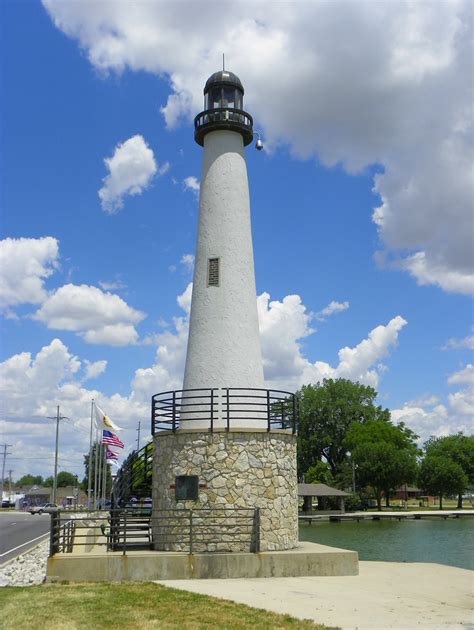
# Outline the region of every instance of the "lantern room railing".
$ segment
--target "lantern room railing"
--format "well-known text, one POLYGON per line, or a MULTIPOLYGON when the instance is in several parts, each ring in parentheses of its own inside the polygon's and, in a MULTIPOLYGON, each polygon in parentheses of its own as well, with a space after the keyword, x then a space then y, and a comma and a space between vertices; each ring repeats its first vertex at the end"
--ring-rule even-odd
POLYGON ((251 143, 253 138, 253 120, 252 116, 243 110, 232 108, 216 108, 203 111, 196 116, 194 121, 196 142, 202 146, 204 137, 207 132, 217 130, 230 130, 237 131, 242 134, 245 146, 251 143))
POLYGON ((288 430, 296 434, 299 422, 299 399, 295 394, 285 391, 249 388, 211 388, 207 389, 192 389, 171 391, 155 394, 152 398, 151 434, 168 430, 174 432, 180 428, 197 428, 212 432, 217 429, 229 430, 243 428, 264 428, 268 431, 275 429, 288 430))

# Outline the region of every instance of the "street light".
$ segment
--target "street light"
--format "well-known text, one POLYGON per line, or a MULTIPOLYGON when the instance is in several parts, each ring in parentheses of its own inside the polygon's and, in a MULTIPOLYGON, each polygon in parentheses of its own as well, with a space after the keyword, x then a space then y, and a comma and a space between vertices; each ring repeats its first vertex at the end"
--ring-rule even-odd
POLYGON ((348 450, 347 454, 349 457, 351 462, 352 472, 352 492, 354 493, 356 492, 355 473, 355 464, 352 455, 353 454, 349 451, 348 450))

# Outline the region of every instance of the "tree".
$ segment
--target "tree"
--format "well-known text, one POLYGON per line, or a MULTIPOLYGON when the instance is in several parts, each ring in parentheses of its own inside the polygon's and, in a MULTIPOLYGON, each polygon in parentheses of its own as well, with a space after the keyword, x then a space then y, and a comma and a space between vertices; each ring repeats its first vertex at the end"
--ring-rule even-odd
MULTIPOLYGON (((468 436, 458 433, 459 434, 436 438, 433 437, 425 443, 425 451, 427 455, 435 455, 445 457, 458 464, 466 476, 469 484, 474 484, 474 435, 468 436)), ((462 510, 462 491, 458 495, 458 503, 457 508, 462 510)))
POLYGON ((467 476, 463 471, 460 465, 447 457, 439 455, 427 454, 421 464, 419 475, 419 482, 422 488, 435 495, 439 495, 439 507, 442 511, 442 503, 443 495, 462 494, 468 484, 468 480, 467 476))
MULTIPOLYGON (((95 473, 95 467, 96 459, 95 455, 97 449, 100 449, 100 442, 97 442, 92 445, 91 475, 92 488, 94 491, 95 473)), ((89 473, 89 453, 84 455, 85 476, 80 486, 86 492, 88 491, 89 473)), ((106 469, 106 495, 109 496, 111 491, 112 485, 111 467, 110 464, 107 464, 106 469)), ((103 458, 102 460, 102 467, 103 465, 103 458)))
POLYGON ((372 420, 362 424, 353 423, 349 429, 345 442, 346 446, 352 451, 352 458, 356 467, 358 486, 369 486, 373 489, 377 502, 378 509, 381 510, 382 495, 385 495, 388 507, 390 492, 404 483, 411 482, 416 478, 418 449, 415 442, 417 436, 401 422, 398 426, 382 420, 372 420))
POLYGON ((16 485, 20 487, 27 486, 37 485, 42 486, 44 483, 43 477, 40 475, 34 476, 36 475, 26 474, 17 481, 16 485))
POLYGON ((347 463, 347 448, 344 441, 348 430, 352 423, 363 423, 373 420, 390 421, 390 411, 374 404, 377 394, 373 388, 345 379, 325 379, 321 384, 303 386, 298 393, 301 403, 301 415, 298 436, 298 472, 300 476, 322 459, 328 463, 333 477, 337 478, 344 474, 344 463, 347 463))
POLYGON ((323 483, 329 485, 331 485, 335 482, 328 464, 320 461, 314 465, 309 468, 304 475, 304 479, 305 483, 323 483))
POLYGON ((57 487, 61 487, 74 486, 76 485, 76 480, 77 476, 75 474, 65 471, 60 471, 57 476, 57 487))

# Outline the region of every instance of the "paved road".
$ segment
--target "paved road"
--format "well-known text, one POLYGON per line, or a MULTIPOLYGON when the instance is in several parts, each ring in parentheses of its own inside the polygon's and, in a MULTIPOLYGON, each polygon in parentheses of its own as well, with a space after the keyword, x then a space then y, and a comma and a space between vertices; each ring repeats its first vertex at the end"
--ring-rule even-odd
POLYGON ((32 515, 22 512, 11 512, 0 512, 0 564, 5 562, 24 552, 48 536, 50 527, 50 514, 36 515, 32 515))

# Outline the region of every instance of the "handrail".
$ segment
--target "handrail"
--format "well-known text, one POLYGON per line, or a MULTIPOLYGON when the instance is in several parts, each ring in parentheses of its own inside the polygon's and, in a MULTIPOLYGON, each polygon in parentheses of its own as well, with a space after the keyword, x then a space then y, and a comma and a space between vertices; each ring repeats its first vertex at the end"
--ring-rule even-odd
POLYGON ((243 110, 235 108, 226 107, 224 108, 213 108, 205 110, 196 115, 194 122, 195 130, 207 124, 211 124, 217 122, 236 122, 252 128, 253 124, 253 118, 249 113, 243 110))
POLYGON ((71 553, 79 547, 105 547, 107 552, 122 552, 124 556, 129 551, 134 549, 180 547, 182 551, 190 553, 205 551, 218 544, 231 550, 236 544, 256 553, 260 551, 260 508, 240 508, 161 509, 144 511, 137 509, 114 509, 102 514, 93 514, 70 520, 70 515, 55 512, 51 519, 50 545, 50 557, 60 553, 71 553))
POLYGON ((202 147, 204 143, 204 137, 207 132, 217 130, 231 130, 239 133, 243 136, 243 140, 245 147, 253 141, 253 119, 250 114, 240 109, 227 107, 225 108, 212 108, 201 112, 194 118, 195 135, 195 139, 202 147))
POLYGON ((278 429, 290 430, 295 434, 299 424, 299 398, 294 394, 286 391, 246 387, 232 388, 200 388, 170 391, 155 394, 152 398, 151 433, 167 431, 176 432, 186 421, 186 427, 191 428, 199 423, 199 428, 213 432, 218 428, 232 429, 241 427, 242 421, 249 421, 251 427, 254 422, 264 423, 267 430, 278 429))
POLYGON ((153 460, 153 443, 149 442, 139 451, 132 452, 125 461, 117 473, 112 490, 112 508, 122 507, 134 496, 142 498, 151 497, 153 460))

